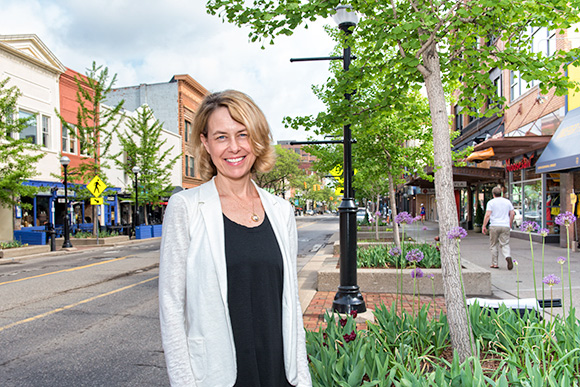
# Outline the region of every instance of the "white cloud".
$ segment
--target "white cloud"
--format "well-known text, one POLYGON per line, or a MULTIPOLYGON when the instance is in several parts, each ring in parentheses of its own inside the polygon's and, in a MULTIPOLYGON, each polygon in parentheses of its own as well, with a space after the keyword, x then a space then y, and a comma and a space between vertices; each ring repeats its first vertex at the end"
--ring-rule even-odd
POLYGON ((93 60, 108 67, 110 72, 117 74, 117 87, 149 83, 168 82, 174 74, 189 74, 210 91, 236 88, 252 96, 268 117, 276 140, 291 139, 306 139, 307 133, 283 129, 282 117, 314 114, 325 108, 311 93, 311 85, 324 83, 328 76, 328 62, 289 63, 291 57, 327 56, 335 45, 323 29, 323 25, 332 21, 309 22, 309 28, 297 30, 293 36, 277 38, 274 46, 267 45, 265 50, 260 49, 261 44, 248 42, 248 30, 222 23, 219 17, 206 14, 203 0, 140 0, 4 0, 0 16, 0 34, 36 33, 65 66, 83 73, 93 60))

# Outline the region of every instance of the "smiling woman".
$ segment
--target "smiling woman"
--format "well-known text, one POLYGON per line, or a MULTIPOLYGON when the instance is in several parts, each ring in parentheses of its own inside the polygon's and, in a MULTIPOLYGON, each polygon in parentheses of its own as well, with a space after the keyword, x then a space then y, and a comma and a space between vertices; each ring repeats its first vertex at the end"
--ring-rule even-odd
POLYGON ((208 182, 198 187, 173 195, 169 201, 164 220, 160 265, 159 299, 162 336, 168 371, 172 385, 189 386, 311 386, 306 354, 301 309, 298 297, 296 266, 297 248, 297 234, 293 208, 288 202, 259 188, 251 179, 252 171, 268 172, 275 162, 269 126, 263 114, 250 97, 238 91, 228 90, 207 96, 198 109, 193 124, 194 150, 200 163, 201 177, 208 182))

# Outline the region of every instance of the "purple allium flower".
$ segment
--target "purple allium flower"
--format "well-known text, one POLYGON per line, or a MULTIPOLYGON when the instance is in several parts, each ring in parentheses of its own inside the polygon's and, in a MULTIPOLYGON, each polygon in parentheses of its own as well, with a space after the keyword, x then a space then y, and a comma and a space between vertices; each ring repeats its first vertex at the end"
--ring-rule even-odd
POLYGON ((343 337, 347 343, 355 340, 357 335, 356 336, 356 332, 354 330, 349 334, 347 334, 343 335, 343 337))
POLYGON ((427 275, 428 278, 432 280, 434 280, 435 277, 433 273, 431 273, 427 275))
POLYGON ((411 271, 411 277, 414 278, 422 278, 424 275, 423 271, 419 268, 415 268, 415 269, 411 271))
POLYGON ((539 230, 539 234, 543 237, 545 237, 549 234, 549 230, 545 228, 543 228, 539 230))
POLYGON ((569 226, 576 221, 577 218, 569 211, 564 212, 566 213, 561 213, 556 217, 555 222, 557 225, 564 226, 568 227, 569 226))
POLYGON ((381 216, 381 212, 380 211, 376 211, 375 214, 377 217, 381 216))
POLYGON ((517 266, 519 264, 517 260, 516 259, 512 259, 513 264, 517 266))
POLYGON ((537 222, 533 221, 524 221, 520 227, 520 230, 523 232, 527 232, 529 233, 534 232, 539 229, 539 226, 537 222))
POLYGON ((417 249, 411 249, 406 255, 406 259, 411 262, 420 262, 424 257, 424 253, 417 249))
POLYGON ((421 221, 421 216, 417 216, 411 219, 413 220, 411 221, 416 222, 421 221))
POLYGON ((547 285, 552 286, 560 283, 560 281, 561 281, 559 277, 553 274, 550 274, 544 277, 542 282, 547 285))
POLYGON ((408 212, 404 211, 395 216, 395 222, 399 224, 411 224, 413 220, 413 219, 408 212))
POLYGON ((393 247, 388 251, 388 255, 389 254, 394 257, 396 256, 400 256, 401 254, 401 249, 397 247, 393 247))
POLYGON ((371 216, 369 216, 369 221, 370 223, 374 223, 375 219, 371 216))
POLYGON ((565 263, 566 263, 566 258, 562 256, 561 256, 557 258, 557 263, 558 263, 562 265, 565 263))
POLYGON ((423 231, 427 231, 428 230, 427 226, 423 226, 422 229, 423 231))
POLYGON ((449 231, 447 235, 449 239, 454 239, 458 240, 463 238, 467 236, 467 233, 465 229, 461 227, 454 227, 453 229, 449 231))

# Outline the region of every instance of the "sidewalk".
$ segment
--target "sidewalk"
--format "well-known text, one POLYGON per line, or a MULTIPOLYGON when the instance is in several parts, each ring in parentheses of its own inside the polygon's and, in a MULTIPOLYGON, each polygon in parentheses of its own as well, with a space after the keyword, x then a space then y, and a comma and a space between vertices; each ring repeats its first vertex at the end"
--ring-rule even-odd
MULTIPOLYGON (((488 298, 505 299, 517 299, 519 280, 519 298, 535 298, 530 241, 511 237, 510 244, 513 259, 517 260, 518 264, 511 272, 507 270, 505 260, 500 257, 500 269, 490 269, 491 255, 489 247, 489 236, 469 231, 467 237, 462 240, 460 246, 461 258, 491 272, 492 295, 488 298)), ((304 324, 307 329, 315 329, 323 320, 324 312, 332 307, 333 292, 316 292, 317 272, 325 262, 337 259, 332 257, 332 244, 340 237, 337 232, 330 240, 298 274, 299 292, 304 318, 304 324)), ((562 266, 556 262, 559 256, 567 257, 567 250, 555 244, 546 244, 544 248, 544 275, 542 275, 542 243, 533 242, 537 299, 550 299, 550 286, 544 285, 544 296, 542 296, 542 278, 550 273, 561 277, 562 266)), ((434 237, 439 235, 439 227, 437 222, 425 222, 425 224, 412 225, 406 228, 406 234, 415 239, 416 235, 419 241, 434 242, 434 237)), ((580 310, 580 284, 577 279, 580 268, 580 252, 570 252, 570 266, 572 278, 573 307, 580 310)), ((361 289, 368 309, 374 309, 376 304, 383 303, 389 307, 396 296, 394 294, 368 293, 361 289)), ((567 312, 569 308, 568 263, 563 266, 564 297, 563 302, 567 312)), ((562 298, 562 284, 553 286, 553 299, 562 298)), ((446 308, 443 296, 436 296, 435 301, 437 310, 446 308)), ((432 302, 432 297, 422 295, 423 303, 432 302)), ((554 314, 562 314, 562 308, 554 308, 554 314)), ((409 298, 404 299, 410 310, 409 298)))

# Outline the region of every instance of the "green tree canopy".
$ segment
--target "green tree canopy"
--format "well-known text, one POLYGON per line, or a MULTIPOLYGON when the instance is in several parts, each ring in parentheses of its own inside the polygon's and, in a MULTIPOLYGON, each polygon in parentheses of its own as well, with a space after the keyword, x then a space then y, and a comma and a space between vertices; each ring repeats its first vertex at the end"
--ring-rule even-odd
MULTIPOLYGON (((140 203, 148 203, 155 206, 160 202, 161 198, 170 196, 172 190, 171 179, 171 172, 174 165, 181 156, 179 152, 173 158, 174 146, 164 150, 160 149, 166 144, 167 140, 161 138, 163 126, 154 116, 153 111, 146 105, 142 105, 137 111, 137 116, 128 116, 126 130, 118 129, 118 139, 121 145, 121 151, 110 156, 116 166, 123 171, 126 175, 133 176, 132 168, 136 166, 140 168, 139 179, 139 190, 138 194, 140 203)), ((135 193, 134 186, 130 185, 127 189, 135 201, 135 193)))
POLYGON ((17 101, 21 94, 16 86, 8 87, 9 77, 0 81, 0 205, 6 207, 17 205, 28 206, 20 202, 20 198, 24 196, 33 196, 37 190, 33 187, 21 184, 36 175, 36 163, 45 155, 40 150, 39 146, 31 143, 29 139, 15 139, 14 137, 32 123, 31 119, 16 118, 15 114, 17 110, 17 101))
POLYGON ((255 177, 257 185, 268 190, 274 194, 279 195, 285 192, 290 188, 295 186, 296 179, 300 179, 304 172, 299 168, 300 156, 291 150, 283 148, 279 145, 275 145, 276 161, 274 168, 270 172, 264 173, 257 172, 255 177))

